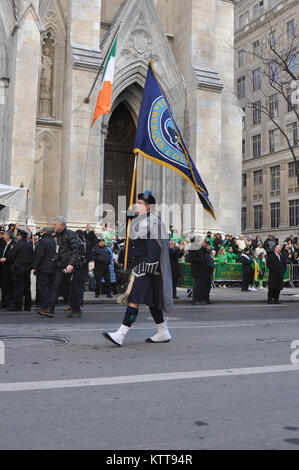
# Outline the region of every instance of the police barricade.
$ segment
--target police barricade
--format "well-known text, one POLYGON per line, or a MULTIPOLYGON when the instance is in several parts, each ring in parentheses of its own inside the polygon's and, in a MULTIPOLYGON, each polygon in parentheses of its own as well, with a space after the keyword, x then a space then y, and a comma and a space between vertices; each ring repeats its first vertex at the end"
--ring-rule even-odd
MULTIPOLYGON (((225 264, 215 263, 215 268, 214 272, 213 281, 230 282, 242 282, 242 264, 238 263, 229 263, 225 264)), ((178 280, 177 287, 189 288, 193 288, 193 278, 191 275, 191 263, 179 263, 180 276, 178 280)), ((284 277, 284 282, 291 282, 291 272, 290 265, 288 265, 284 277)), ((269 271, 267 267, 264 276, 263 281, 267 282, 269 275, 269 271)))
POLYGON ((295 283, 298 283, 299 285, 299 265, 292 265, 291 268, 291 284, 294 289, 296 287, 295 283))

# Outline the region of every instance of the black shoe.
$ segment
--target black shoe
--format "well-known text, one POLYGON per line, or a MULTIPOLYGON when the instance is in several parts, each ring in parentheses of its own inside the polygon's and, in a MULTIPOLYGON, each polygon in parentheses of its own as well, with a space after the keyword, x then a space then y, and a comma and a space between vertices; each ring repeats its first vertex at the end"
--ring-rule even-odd
POLYGON ((66 317, 71 318, 77 318, 81 317, 81 311, 74 311, 72 312, 66 317))
POLYGON ((207 305, 207 302, 203 301, 202 302, 201 300, 200 305, 207 305))
POLYGON ((8 308, 7 310, 11 312, 17 312, 22 311, 22 308, 12 307, 8 307, 8 308))
POLYGON ((49 309, 41 309, 41 310, 37 312, 40 315, 46 317, 53 318, 54 316, 53 311, 52 311, 49 309))
POLYGON ((111 295, 107 295, 107 298, 113 298, 113 296, 111 295))
POLYGON ((201 304, 199 303, 201 302, 192 302, 192 305, 196 306, 201 304))
POLYGON ((207 300, 207 304, 212 305, 210 304, 214 304, 214 301, 209 300, 208 302, 207 300))
POLYGON ((274 301, 268 301, 268 304, 274 304, 274 301))
POLYGON ((24 311, 30 312, 31 311, 31 307, 28 307, 24 308, 24 311))
POLYGON ((95 298, 99 298, 101 296, 97 294, 96 293, 95 298))
POLYGON ((281 305, 281 302, 280 301, 276 301, 272 303, 277 304, 281 305))

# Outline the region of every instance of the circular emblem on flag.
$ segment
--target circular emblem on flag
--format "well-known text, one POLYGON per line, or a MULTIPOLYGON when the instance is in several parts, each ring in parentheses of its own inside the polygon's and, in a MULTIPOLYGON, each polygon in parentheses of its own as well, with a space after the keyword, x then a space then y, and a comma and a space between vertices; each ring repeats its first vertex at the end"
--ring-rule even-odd
POLYGON ((159 153, 161 157, 172 165, 174 164, 180 167, 188 168, 188 166, 185 155, 180 144, 180 140, 175 128, 173 121, 170 116, 164 96, 161 96, 155 100, 150 111, 148 124, 151 143, 155 150, 159 153))

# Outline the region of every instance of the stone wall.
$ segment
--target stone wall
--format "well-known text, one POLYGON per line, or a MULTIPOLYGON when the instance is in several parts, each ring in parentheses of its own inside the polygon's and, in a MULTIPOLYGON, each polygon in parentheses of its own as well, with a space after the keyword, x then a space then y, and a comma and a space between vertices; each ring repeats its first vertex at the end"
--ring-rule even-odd
MULTIPOLYGON (((0 62, 2 69, 7 68, 3 56, 10 59, 8 88, 4 91, 6 107, 0 104, 0 131, 3 136, 1 154, 1 178, 5 183, 18 185, 22 183, 30 188, 30 208, 33 224, 40 226, 59 213, 67 217, 72 228, 98 221, 98 204, 103 202, 104 172, 104 146, 110 116, 106 115, 90 128, 92 116, 100 85, 98 81, 88 104, 84 102, 118 26, 120 27, 113 95, 112 111, 121 102, 125 102, 136 125, 150 56, 160 82, 168 97, 191 154, 208 189, 216 212, 217 222, 203 211, 194 189, 173 171, 159 166, 143 158, 139 158, 137 186, 139 191, 151 187, 160 203, 190 203, 193 212, 188 227, 200 233, 209 229, 240 233, 240 213, 241 115, 233 94, 233 3, 229 0, 127 0, 123 2, 115 0, 32 0, 20 0, 17 12, 11 9, 11 2, 3 0, 0 6, 0 35, 6 27, 6 37, 10 38, 4 53, 0 48, 0 62), (235 181, 233 192, 231 188, 231 180, 235 181)), ((19 217, 15 211, 9 215, 13 219, 19 217)))

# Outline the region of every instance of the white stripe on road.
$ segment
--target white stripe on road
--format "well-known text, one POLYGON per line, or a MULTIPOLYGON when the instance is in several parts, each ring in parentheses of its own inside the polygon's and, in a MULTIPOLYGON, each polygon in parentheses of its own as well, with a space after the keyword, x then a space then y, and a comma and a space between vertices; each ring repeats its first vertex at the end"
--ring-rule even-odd
POLYGON ((91 387, 109 385, 117 385, 167 381, 178 380, 196 379, 216 377, 248 375, 283 372, 299 372, 299 365, 293 365, 287 364, 285 365, 278 365, 259 367, 229 369, 211 370, 199 371, 179 372, 125 376, 121 376, 100 378, 80 379, 74 379, 50 381, 23 382, 9 383, 0 383, 0 392, 27 391, 85 387, 91 387))
MULTIPOLYGON (((169 326, 169 329, 173 330, 174 329, 200 329, 213 328, 217 328, 248 327, 257 326, 254 324, 232 324, 230 325, 203 325, 199 326, 195 325, 187 326, 181 325, 183 326, 169 326)), ((109 327, 103 328, 84 328, 78 329, 74 328, 64 329, 54 329, 50 331, 61 332, 76 332, 99 331, 107 331, 113 329, 114 329, 118 326, 114 325, 109 327)), ((154 326, 150 327, 146 327, 132 327, 131 330, 133 331, 140 330, 151 330, 155 327, 154 326)))

